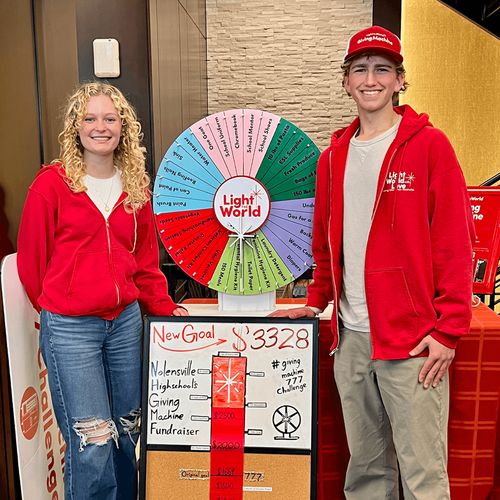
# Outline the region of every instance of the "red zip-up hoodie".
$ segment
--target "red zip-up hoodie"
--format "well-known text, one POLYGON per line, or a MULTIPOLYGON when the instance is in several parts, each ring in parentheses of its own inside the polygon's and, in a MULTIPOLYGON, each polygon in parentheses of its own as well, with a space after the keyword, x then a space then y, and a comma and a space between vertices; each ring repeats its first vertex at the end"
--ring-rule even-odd
MULTIPOLYGON (((385 157, 381 169, 366 250, 364 277, 374 359, 409 359, 409 352, 428 334, 448 347, 454 348, 460 336, 468 333, 471 319, 473 222, 464 178, 452 147, 445 135, 431 125, 426 114, 418 114, 409 106, 394 108, 402 117, 398 132, 385 157)), ((344 179, 349 141, 359 127, 358 118, 350 126, 333 134, 330 147, 322 153, 318 162, 313 233, 313 256, 317 266, 308 293, 308 305, 322 309, 333 299, 332 331, 333 335, 332 354, 339 345, 338 305, 342 284, 342 254, 344 179)))
POLYGON ((31 302, 38 311, 42 308, 55 313, 72 316, 90 315, 113 320, 131 303, 138 299, 144 312, 154 315, 170 315, 177 306, 168 295, 166 279, 159 269, 158 247, 150 201, 135 213, 125 210, 123 202, 127 194, 122 193, 107 221, 85 192, 73 193, 65 180, 65 171, 61 164, 53 164, 42 168, 29 189, 20 225, 17 257, 19 277, 31 302))

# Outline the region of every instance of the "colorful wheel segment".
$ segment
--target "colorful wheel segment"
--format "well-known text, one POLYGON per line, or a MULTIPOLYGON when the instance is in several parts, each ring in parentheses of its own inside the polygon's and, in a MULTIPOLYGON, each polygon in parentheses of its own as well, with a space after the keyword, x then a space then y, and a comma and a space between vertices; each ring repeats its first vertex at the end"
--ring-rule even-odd
POLYGON ((271 113, 253 109, 237 109, 213 114, 195 123, 180 135, 167 151, 159 167, 153 194, 153 210, 162 242, 174 261, 191 277, 204 285, 223 293, 249 295, 273 291, 289 283, 302 274, 313 264, 311 248, 316 168, 319 151, 307 135, 292 123, 271 113))

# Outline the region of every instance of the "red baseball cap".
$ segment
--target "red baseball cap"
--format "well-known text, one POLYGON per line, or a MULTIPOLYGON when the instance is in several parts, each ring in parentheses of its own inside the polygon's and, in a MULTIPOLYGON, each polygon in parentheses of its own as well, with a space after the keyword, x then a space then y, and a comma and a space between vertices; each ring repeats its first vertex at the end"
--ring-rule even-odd
POLYGON ((344 59, 345 62, 364 52, 371 51, 379 51, 386 54, 392 58, 398 63, 403 63, 403 57, 401 47, 401 41, 394 33, 380 26, 373 26, 362 30, 355 34, 349 39, 344 59))

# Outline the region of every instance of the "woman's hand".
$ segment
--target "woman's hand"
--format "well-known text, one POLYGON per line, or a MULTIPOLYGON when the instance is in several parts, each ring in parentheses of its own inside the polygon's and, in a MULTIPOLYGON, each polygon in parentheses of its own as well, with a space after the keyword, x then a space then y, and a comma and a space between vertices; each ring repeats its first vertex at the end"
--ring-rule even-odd
POLYGON ((181 307, 177 307, 177 308, 173 310, 172 315, 175 316, 189 316, 189 313, 185 308, 181 307))

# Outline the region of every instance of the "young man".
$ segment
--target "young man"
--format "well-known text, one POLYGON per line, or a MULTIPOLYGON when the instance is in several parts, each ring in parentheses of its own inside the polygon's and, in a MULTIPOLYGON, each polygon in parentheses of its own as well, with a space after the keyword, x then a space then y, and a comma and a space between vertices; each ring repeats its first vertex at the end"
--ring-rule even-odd
POLYGON ((314 316, 333 300, 334 373, 342 404, 346 431, 351 457, 347 471, 344 491, 347 499, 398 499, 398 469, 401 476, 405 499, 444 500, 450 498, 447 470, 448 371, 459 336, 468 333, 471 317, 472 251, 473 225, 464 179, 453 149, 443 132, 433 127, 425 114, 418 114, 409 106, 393 107, 393 97, 407 86, 400 41, 393 33, 375 25, 356 34, 349 40, 343 66, 344 75, 343 86, 356 103, 359 116, 346 128, 333 133, 330 146, 319 158, 313 233, 313 252, 316 265, 313 283, 309 286, 307 307, 272 313, 292 317, 314 316))

